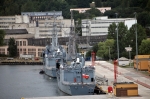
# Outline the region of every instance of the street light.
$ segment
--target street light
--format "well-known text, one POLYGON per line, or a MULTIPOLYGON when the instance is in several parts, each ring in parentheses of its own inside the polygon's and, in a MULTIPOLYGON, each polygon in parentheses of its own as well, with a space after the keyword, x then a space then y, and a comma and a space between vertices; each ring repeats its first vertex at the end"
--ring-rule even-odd
POLYGON ((137 38, 137 27, 136 16, 136 12, 134 12, 135 16, 135 28, 136 40, 136 62, 137 72, 138 70, 138 51, 137 38))
POLYGON ((109 48, 109 62, 111 59, 110 48, 110 46, 106 46, 109 48))
MULTIPOLYGON (((119 50, 118 37, 118 24, 116 24, 117 26, 117 48, 118 58, 117 56, 118 60, 118 66, 119 64, 119 50)), ((117 17, 118 13, 114 13, 116 14, 116 19, 117 21, 117 17)))

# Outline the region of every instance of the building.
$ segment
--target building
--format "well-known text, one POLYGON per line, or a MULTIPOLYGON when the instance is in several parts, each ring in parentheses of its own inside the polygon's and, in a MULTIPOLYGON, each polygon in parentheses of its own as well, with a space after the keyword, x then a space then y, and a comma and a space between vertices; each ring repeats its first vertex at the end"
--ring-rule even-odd
POLYGON ((54 16, 56 16, 56 22, 58 33, 58 37, 63 37, 68 36, 70 32, 71 20, 72 19, 63 19, 62 12, 62 11, 51 11, 47 12, 21 12, 21 15, 9 16, 0 16, 0 29, 8 29, 13 31, 14 29, 16 30, 21 29, 25 29, 27 30, 29 34, 34 35, 34 38, 47 38, 51 37, 52 33, 53 26, 54 22, 54 16))
POLYGON ((7 40, 11 38, 18 39, 32 38, 34 38, 34 34, 29 34, 27 30, 25 29, 4 29, 4 30, 6 34, 4 39, 7 40))
MULTIPOLYGON (((33 46, 29 45, 28 44, 28 40, 26 39, 15 39, 15 41, 17 45, 17 51, 19 56, 22 55, 34 55, 34 57, 41 57, 41 55, 43 51, 45 48, 45 46, 37 46, 31 45, 33 46)), ((7 48, 8 50, 8 46, 1 46, 0 49, 0 54, 3 54, 8 55, 9 54, 7 48)))
MULTIPOLYGON (((73 8, 75 9, 70 9, 70 11, 78 11, 80 13, 85 13, 86 11, 92 9, 90 8, 73 8)), ((111 10, 111 7, 103 7, 101 8, 95 8, 98 9, 101 13, 105 13, 105 11, 110 10, 111 10)))
MULTIPOLYGON (((54 23, 54 19, 49 20, 47 19, 45 20, 39 20, 38 23, 38 29, 37 27, 38 31, 36 33, 36 37, 34 38, 47 38, 52 37, 54 31, 53 27, 54 23)), ((61 19, 57 18, 55 21, 55 23, 57 27, 56 28, 56 32, 59 38, 60 37, 68 37, 70 32, 71 20, 69 19, 61 19)))
POLYGON ((83 19, 82 22, 82 36, 89 36, 108 35, 108 28, 112 23, 116 23, 123 22, 128 28, 129 29, 133 24, 137 23, 137 20, 134 18, 118 18, 108 19, 108 17, 106 16, 102 16, 104 17, 96 17, 92 19, 83 19))

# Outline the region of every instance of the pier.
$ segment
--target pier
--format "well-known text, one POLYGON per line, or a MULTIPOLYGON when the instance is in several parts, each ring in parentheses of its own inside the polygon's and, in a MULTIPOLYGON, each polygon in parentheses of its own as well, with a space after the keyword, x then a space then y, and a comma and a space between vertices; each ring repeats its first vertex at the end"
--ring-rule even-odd
POLYGON ((14 59, 10 60, 6 59, 4 60, 0 60, 0 65, 43 65, 43 64, 42 60, 32 60, 18 59, 14 59))
MULTIPOLYGON (((101 77, 96 79, 99 79, 97 83, 97 86, 102 92, 97 93, 99 94, 90 95, 74 96, 63 96, 47 97, 23 97, 20 99, 84 99, 82 98, 89 99, 130 99, 128 98, 133 99, 149 99, 150 95, 150 91, 149 87, 145 87, 143 84, 139 83, 138 83, 136 79, 138 79, 138 81, 140 81, 144 83, 145 83, 146 80, 147 84, 149 84, 150 80, 150 79, 143 76, 139 74, 132 68, 130 68, 134 70, 130 71, 126 69, 119 67, 118 68, 117 81, 120 82, 133 82, 137 84, 138 84, 138 96, 129 96, 117 97, 112 93, 108 93, 108 86, 112 86, 113 88, 114 79, 114 75, 113 68, 114 70, 113 64, 110 63, 105 61, 97 61, 95 66, 96 72, 96 76, 101 77), (130 79, 126 77, 129 75, 131 76, 129 77, 133 79, 130 79), (102 94, 103 92, 106 93, 107 94, 102 94), (108 79, 108 83, 107 81, 108 79)), ((86 64, 90 64, 92 62, 86 62, 86 64)))
POLYGON ((0 65, 43 65, 43 63, 41 62, 1 62, 0 65))

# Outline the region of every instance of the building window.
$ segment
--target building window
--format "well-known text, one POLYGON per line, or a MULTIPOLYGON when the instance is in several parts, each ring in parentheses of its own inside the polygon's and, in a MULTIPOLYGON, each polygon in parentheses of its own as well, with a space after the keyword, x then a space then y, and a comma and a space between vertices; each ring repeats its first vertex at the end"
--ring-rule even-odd
POLYGON ((23 51, 26 51, 26 49, 23 49, 23 51))
POLYGON ((20 46, 22 46, 22 41, 20 41, 20 46))
POLYGON ((43 53, 39 52, 38 53, 38 57, 41 57, 41 54, 43 53))
POLYGON ((26 41, 23 41, 23 46, 26 46, 26 41))
POLYGON ((19 46, 19 42, 17 41, 16 40, 16 45, 19 46))

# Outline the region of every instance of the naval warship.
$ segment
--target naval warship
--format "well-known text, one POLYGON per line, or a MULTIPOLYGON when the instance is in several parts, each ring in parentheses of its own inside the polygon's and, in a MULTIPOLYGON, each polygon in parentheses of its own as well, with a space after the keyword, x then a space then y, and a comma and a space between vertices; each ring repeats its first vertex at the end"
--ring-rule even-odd
POLYGON ((56 20, 55 15, 55 11, 54 13, 54 17, 53 28, 52 39, 51 44, 47 45, 46 48, 43 53, 44 54, 43 57, 43 61, 44 67, 43 69, 46 75, 53 77, 56 77, 56 72, 60 65, 61 64, 63 64, 65 60, 66 54, 66 52, 64 48, 60 45, 58 43, 57 29, 55 28, 57 28, 55 20, 56 20))
MULTIPOLYGON (((76 43, 76 38, 74 30, 74 29, 72 24, 73 20, 71 16, 71 30, 69 38, 68 51, 67 56, 66 54, 67 63, 60 65, 60 67, 57 72, 57 81, 59 89, 65 93, 69 94, 70 95, 92 95, 94 94, 94 90, 96 85, 95 78, 95 70, 94 66, 85 66, 85 61, 82 55, 78 54, 76 51, 76 46, 75 41, 76 43)), ((72 14, 71 15, 72 17, 72 14)))

